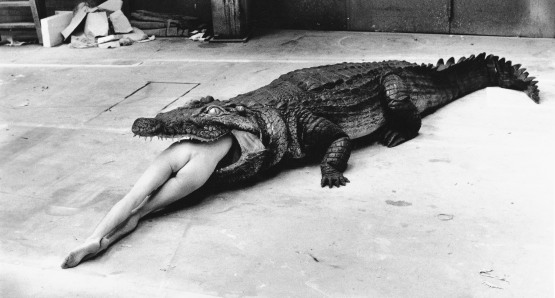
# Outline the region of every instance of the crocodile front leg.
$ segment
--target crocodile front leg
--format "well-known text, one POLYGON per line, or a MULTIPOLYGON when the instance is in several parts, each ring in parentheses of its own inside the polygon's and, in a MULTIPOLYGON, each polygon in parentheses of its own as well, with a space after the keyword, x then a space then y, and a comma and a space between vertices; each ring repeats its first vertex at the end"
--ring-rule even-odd
POLYGON ((304 111, 299 114, 298 120, 299 128, 302 133, 301 138, 304 150, 308 155, 319 156, 324 155, 320 165, 322 174, 321 183, 321 187, 329 186, 330 189, 334 186, 338 187, 346 185, 349 181, 343 174, 346 168, 351 151, 351 143, 350 139, 347 135, 339 126, 324 118, 314 115, 308 111, 304 111))
POLYGON ((351 143, 349 137, 341 137, 341 138, 334 140, 328 148, 326 153, 321 163, 321 171, 322 175, 321 184, 322 187, 329 186, 331 189, 334 185, 338 187, 346 185, 350 181, 342 174, 346 169, 351 150, 351 143))
POLYGON ((406 85, 401 77, 396 74, 390 74, 385 76, 382 83, 384 88, 385 110, 386 123, 382 137, 381 142, 388 147, 394 147, 416 137, 421 126, 421 117, 416 107, 410 99, 411 91, 406 85))

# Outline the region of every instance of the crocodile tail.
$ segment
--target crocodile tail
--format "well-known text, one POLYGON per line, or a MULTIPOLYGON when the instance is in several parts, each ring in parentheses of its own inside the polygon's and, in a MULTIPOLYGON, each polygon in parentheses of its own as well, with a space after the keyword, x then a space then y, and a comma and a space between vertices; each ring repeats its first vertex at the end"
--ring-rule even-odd
POLYGON ((539 95, 539 90, 537 85, 538 81, 534 80, 536 77, 529 77, 529 73, 519 64, 512 65, 511 61, 505 61, 505 57, 500 59, 498 56, 490 55, 486 58, 488 65, 488 70, 491 74, 492 80, 498 86, 504 88, 522 91, 530 97, 535 103, 539 103, 540 98, 539 95))
POLYGON ((455 80, 461 89, 461 95, 469 93, 488 86, 498 86, 504 88, 522 91, 530 97, 534 102, 539 103, 539 91, 535 77, 528 77, 529 73, 519 64, 512 65, 512 62, 491 54, 487 56, 484 52, 476 56, 472 55, 468 58, 462 57, 456 63, 453 57, 444 62, 441 58, 436 65, 428 64, 423 66, 429 69, 441 72, 455 80))

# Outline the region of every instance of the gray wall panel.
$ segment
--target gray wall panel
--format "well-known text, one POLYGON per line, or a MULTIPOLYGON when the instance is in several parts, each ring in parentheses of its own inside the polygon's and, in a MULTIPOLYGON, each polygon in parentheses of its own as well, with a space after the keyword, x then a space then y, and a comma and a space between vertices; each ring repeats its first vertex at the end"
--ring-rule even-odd
POLYGON ((453 8, 453 13, 454 17, 451 26, 451 33, 460 34, 495 35, 508 36, 545 37, 555 37, 555 0, 455 0, 453 8))
POLYGON ((348 22, 350 30, 373 31, 399 32, 449 33, 449 25, 450 0, 374 0, 370 1, 364 0, 349 0, 348 7, 349 18, 348 22))

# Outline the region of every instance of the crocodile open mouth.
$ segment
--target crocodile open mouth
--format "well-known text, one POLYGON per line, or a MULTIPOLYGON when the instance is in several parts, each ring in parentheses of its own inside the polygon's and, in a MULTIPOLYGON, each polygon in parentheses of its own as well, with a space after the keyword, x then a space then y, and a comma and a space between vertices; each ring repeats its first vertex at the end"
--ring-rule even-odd
POLYGON ((233 140, 232 145, 228 152, 217 165, 215 171, 219 174, 236 171, 238 168, 243 170, 251 166, 246 163, 261 162, 253 159, 261 157, 261 153, 265 151, 265 147, 259 137, 252 133, 238 130, 231 130, 231 132, 227 134, 221 135, 211 139, 192 134, 162 135, 156 136, 161 139, 170 139, 174 141, 210 142, 213 142, 218 140, 226 135, 232 136, 233 140))
POLYGON ((253 162, 252 157, 259 157, 264 150, 265 152, 265 147, 260 139, 255 135, 249 132, 237 130, 232 130, 231 133, 234 139, 231 147, 227 154, 219 163, 216 168, 216 172, 220 174, 227 172, 234 171, 239 168, 245 168, 246 163, 253 162))
POLYGON ((264 162, 265 153, 266 149, 259 137, 253 133, 246 131, 235 129, 230 129, 223 125, 216 124, 205 126, 198 126, 192 123, 187 123, 175 127, 169 126, 165 126, 160 120, 153 118, 139 118, 133 123, 132 131, 135 136, 149 138, 170 139, 174 141, 213 142, 227 135, 233 136, 233 144, 227 154, 219 163, 216 168, 215 173, 221 176, 228 176, 230 180, 241 175, 248 176, 253 174, 258 171, 264 162))

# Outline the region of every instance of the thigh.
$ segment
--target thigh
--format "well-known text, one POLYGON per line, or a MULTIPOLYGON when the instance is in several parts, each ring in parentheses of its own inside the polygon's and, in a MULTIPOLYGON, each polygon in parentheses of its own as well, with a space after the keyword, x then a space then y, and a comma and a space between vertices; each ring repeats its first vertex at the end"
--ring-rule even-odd
POLYGON ((173 164, 172 168, 179 168, 174 175, 167 180, 156 192, 151 195, 144 207, 142 213, 147 214, 151 212, 162 208, 188 195, 205 184, 214 171, 216 166, 219 161, 227 152, 231 146, 231 138, 223 138, 216 142, 205 144, 187 144, 175 146, 172 156, 178 160, 169 161, 173 164))
POLYGON ((198 160, 193 159, 179 170, 176 175, 167 180, 161 187, 150 196, 140 211, 142 216, 163 208, 176 201, 185 197, 203 185, 208 179, 213 170, 206 169, 206 165, 202 165, 198 160))

